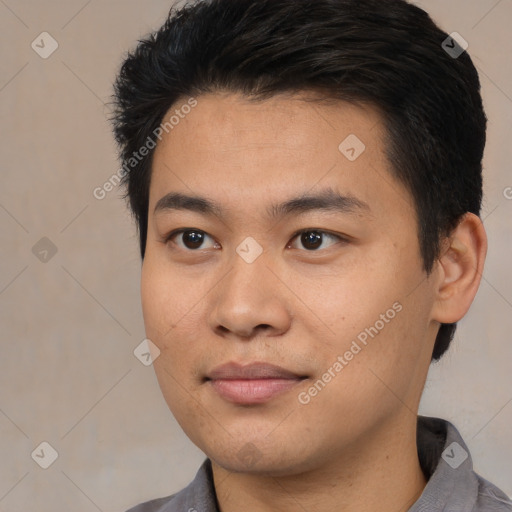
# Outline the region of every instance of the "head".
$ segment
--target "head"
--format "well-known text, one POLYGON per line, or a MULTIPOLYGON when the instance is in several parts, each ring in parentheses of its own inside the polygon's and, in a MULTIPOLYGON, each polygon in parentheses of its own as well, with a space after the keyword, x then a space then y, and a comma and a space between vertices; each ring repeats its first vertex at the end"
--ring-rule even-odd
MULTIPOLYGON (((447 35, 421 9, 403 0, 213 0, 197 2, 172 11, 161 29, 144 40, 126 57, 115 85, 115 131, 123 162, 123 184, 138 226, 142 261, 142 298, 147 334, 162 351, 154 366, 169 405, 189 436, 208 454, 230 445, 234 454, 252 439, 259 453, 277 453, 265 431, 277 419, 286 394, 265 406, 266 415, 253 417, 260 409, 247 407, 240 417, 205 385, 213 363, 267 361, 292 369, 303 377, 301 422, 292 428, 291 439, 311 430, 313 418, 330 409, 340 417, 374 401, 380 405, 360 413, 360 422, 339 435, 339 448, 350 440, 349 431, 368 432, 375 423, 402 413, 379 381, 382 377, 405 402, 417 407, 429 363, 446 353, 459 319, 465 314, 477 289, 486 246, 479 216, 482 197, 482 163, 486 125, 477 73, 466 51, 454 60, 441 46, 447 35), (229 428, 208 425, 213 411, 221 411, 229 428), (327 240, 321 257, 302 247, 327 240), (334 356, 353 353, 338 372, 334 356), (333 382, 321 390, 308 392, 317 380, 333 382), (241 256, 245 250, 256 256, 250 263, 241 256), (180 228, 195 228, 195 233, 175 233, 180 228), (296 231, 317 228, 291 240, 296 231)), ((271 435, 282 449, 279 456, 292 468, 300 464, 291 447, 271 435)), ((312 443, 308 465, 320 453, 333 447, 312 443)), ((225 466, 237 466, 226 454, 225 466)), ((323 439, 333 436, 326 426, 323 439)))

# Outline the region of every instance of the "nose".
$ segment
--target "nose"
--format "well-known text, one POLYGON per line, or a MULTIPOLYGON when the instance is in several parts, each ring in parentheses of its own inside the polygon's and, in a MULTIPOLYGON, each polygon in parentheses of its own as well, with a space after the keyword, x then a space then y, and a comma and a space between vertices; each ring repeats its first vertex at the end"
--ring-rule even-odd
POLYGON ((286 332, 290 327, 292 317, 286 294, 275 275, 269 268, 267 259, 262 255, 254 262, 248 263, 237 255, 233 258, 233 265, 230 272, 225 276, 215 288, 211 298, 212 309, 209 318, 211 328, 219 335, 247 339, 251 339, 264 332, 268 336, 275 336, 286 332))

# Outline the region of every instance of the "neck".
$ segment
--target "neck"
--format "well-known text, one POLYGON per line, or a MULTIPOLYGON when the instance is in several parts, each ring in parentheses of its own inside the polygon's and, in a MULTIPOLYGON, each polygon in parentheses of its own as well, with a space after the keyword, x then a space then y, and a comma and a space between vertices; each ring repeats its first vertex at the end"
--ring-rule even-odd
POLYGON ((409 417, 378 428, 378 432, 372 433, 331 458, 307 471, 276 477, 263 474, 239 473, 231 472, 219 466, 212 460, 213 478, 218 501, 221 512, 238 512, 245 509, 254 512, 286 512, 290 510, 303 510, 321 512, 336 510, 347 512, 369 512, 377 509, 386 512, 406 512, 420 496, 427 482, 419 465, 416 441, 416 418, 406 410, 409 417))

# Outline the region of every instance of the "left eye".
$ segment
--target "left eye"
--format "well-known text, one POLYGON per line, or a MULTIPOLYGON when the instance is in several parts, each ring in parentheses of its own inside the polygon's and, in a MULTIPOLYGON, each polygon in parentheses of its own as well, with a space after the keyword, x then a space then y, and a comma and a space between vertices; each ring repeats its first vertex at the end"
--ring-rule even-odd
MULTIPOLYGON (((325 238, 333 240, 336 242, 344 242, 345 240, 340 236, 329 233, 319 230, 306 230, 298 233, 294 236, 292 240, 300 237, 299 239, 302 245, 309 251, 314 251, 320 248, 326 248, 322 246, 325 238)), ((289 247, 293 244, 291 243, 286 247, 289 247)))

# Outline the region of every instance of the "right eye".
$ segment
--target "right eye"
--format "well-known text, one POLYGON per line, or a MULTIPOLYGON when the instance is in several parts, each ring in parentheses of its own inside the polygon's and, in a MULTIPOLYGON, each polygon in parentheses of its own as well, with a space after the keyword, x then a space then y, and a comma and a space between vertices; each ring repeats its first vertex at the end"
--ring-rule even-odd
POLYGON ((168 235, 165 239, 166 243, 170 241, 181 249, 187 251, 200 249, 205 247, 201 247, 206 238, 210 238, 213 242, 213 248, 220 248, 220 245, 216 242, 207 234, 204 231, 192 228, 175 230, 168 235), (176 237, 178 241, 173 241, 176 237))

